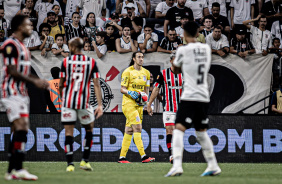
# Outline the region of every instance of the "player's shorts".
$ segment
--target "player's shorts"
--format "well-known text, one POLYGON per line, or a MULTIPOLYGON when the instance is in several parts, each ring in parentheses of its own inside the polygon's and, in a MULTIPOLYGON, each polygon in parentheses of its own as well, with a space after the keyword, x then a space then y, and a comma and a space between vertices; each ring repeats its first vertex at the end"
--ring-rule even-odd
POLYGON ((11 96, 7 98, 2 98, 1 101, 2 105, 5 107, 9 122, 11 122, 11 123, 20 118, 25 117, 29 117, 29 108, 30 100, 28 96, 16 95, 18 96, 11 96))
POLYGON ((175 124, 176 114, 175 112, 165 111, 163 113, 163 122, 165 127, 168 126, 174 126, 175 124))
POLYGON ((122 110, 126 118, 126 126, 128 127, 132 127, 132 125, 141 124, 142 124, 143 116, 143 106, 131 105, 132 104, 128 105, 124 105, 122 106, 122 110))
POLYGON ((79 119, 81 124, 83 125, 87 125, 91 123, 95 120, 94 112, 94 108, 91 106, 90 105, 88 109, 74 109, 63 107, 62 106, 61 117, 61 121, 63 125, 72 125, 76 123, 77 118, 79 119))
POLYGON ((182 101, 179 103, 179 107, 177 112, 175 124, 180 123, 188 129, 192 127, 193 126, 196 130, 209 128, 208 127, 208 124, 209 120, 207 114, 209 103, 200 102, 190 101, 182 101))

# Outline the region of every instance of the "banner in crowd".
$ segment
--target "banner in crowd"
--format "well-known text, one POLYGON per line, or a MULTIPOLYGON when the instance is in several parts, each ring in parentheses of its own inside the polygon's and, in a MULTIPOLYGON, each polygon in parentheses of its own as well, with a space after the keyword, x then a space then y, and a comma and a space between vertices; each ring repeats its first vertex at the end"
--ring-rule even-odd
MULTIPOLYGON (((282 150, 282 127, 281 129, 282 119, 278 116, 248 116, 226 115, 216 115, 210 117, 208 134, 213 141, 218 162, 281 162, 282 150)), ((64 146, 65 133, 61 124, 59 114, 52 114, 48 115, 32 114, 30 117, 31 125, 26 146, 27 153, 26 160, 31 161, 65 161, 64 146)), ((90 161, 105 161, 116 162, 119 157, 123 136, 125 124, 125 116, 121 113, 106 113, 100 119, 95 122, 95 126, 93 134, 93 145, 91 149, 90 161)), ((146 154, 152 157, 155 157, 157 162, 168 162, 169 157, 166 142, 166 134, 163 126, 161 114, 155 114, 152 116, 144 115, 142 138, 146 154)), ((194 128, 186 130, 184 138, 184 162, 204 162, 200 146, 196 141, 194 128)), ((0 161, 7 160, 7 153, 10 137, 10 127, 5 114, 0 114, 0 161)), ((74 157, 75 161, 80 161, 82 154, 82 142, 86 131, 77 122, 74 133, 74 157)), ((137 162, 141 161, 137 148, 132 140, 130 148, 127 157, 129 161, 137 162)))
MULTIPOLYGON (((235 113, 268 95, 270 90, 273 55, 262 56, 261 54, 248 56, 244 59, 232 54, 225 58, 222 58, 216 55, 213 55, 209 78, 208 78, 211 96, 211 103, 209 111, 210 114, 227 113, 235 113)), ((114 52, 108 53, 101 59, 97 59, 97 56, 92 52, 86 52, 87 55, 96 59, 97 60, 101 75, 101 83, 103 98, 103 105, 106 112, 121 112, 122 94, 120 93, 121 73, 128 67, 133 53, 121 54, 114 52)), ((47 79, 51 78, 50 69, 55 66, 60 66, 62 59, 51 55, 50 53, 47 58, 41 56, 40 52, 35 51, 31 53, 33 57, 32 65, 37 74, 47 79)), ((149 54, 145 54, 144 63, 144 67, 148 69, 153 75, 155 80, 159 72, 163 69, 171 66, 169 59, 169 54, 161 53, 153 53, 149 54)), ((253 113, 265 107, 268 103, 261 102, 244 112, 246 113, 253 113)), ((161 108, 156 112, 162 112, 161 108)))

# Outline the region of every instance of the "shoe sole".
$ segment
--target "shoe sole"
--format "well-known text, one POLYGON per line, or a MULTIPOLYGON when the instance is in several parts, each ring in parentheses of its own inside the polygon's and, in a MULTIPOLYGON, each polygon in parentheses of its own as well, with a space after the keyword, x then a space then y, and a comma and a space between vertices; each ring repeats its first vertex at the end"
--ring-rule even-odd
POLYGON ((180 176, 184 173, 175 173, 177 174, 167 176, 166 174, 165 177, 172 177, 176 176, 180 176))
POLYGON ((87 171, 93 171, 93 168, 87 168, 80 166, 80 169, 87 171))
POLYGON ((155 162, 155 159, 151 159, 150 161, 144 162, 142 160, 142 163, 146 163, 155 162))
POLYGON ((118 163, 125 164, 130 164, 132 162, 128 162, 118 161, 118 163))
POLYGON ((207 175, 201 175, 201 177, 210 176, 217 176, 221 174, 221 172, 217 172, 207 175))

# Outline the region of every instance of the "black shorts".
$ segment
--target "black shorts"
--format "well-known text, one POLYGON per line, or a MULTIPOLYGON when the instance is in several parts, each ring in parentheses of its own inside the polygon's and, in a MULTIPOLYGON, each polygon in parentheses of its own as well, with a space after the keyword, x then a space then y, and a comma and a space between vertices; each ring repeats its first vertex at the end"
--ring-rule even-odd
POLYGON ((209 105, 209 103, 200 102, 192 101, 181 101, 179 104, 178 110, 176 116, 175 124, 180 123, 188 129, 192 127, 193 127, 197 130, 201 129, 205 129, 208 128, 208 118, 207 113, 209 105))

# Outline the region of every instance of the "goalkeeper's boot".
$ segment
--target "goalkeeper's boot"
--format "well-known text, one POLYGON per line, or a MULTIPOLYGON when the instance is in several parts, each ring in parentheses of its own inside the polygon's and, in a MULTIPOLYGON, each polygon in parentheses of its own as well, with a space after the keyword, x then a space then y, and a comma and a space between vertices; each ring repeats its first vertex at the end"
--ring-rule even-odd
POLYGON ((142 163, 147 163, 156 161, 155 160, 155 158, 146 156, 145 155, 142 159, 142 163))
POLYGON ((124 157, 120 158, 119 157, 118 163, 132 163, 130 162, 124 157))
POLYGON ((19 170, 13 170, 12 173, 12 179, 17 180, 31 180, 35 181, 39 179, 38 178, 36 175, 30 174, 27 170, 23 169, 19 170))
POLYGON ((80 169, 82 169, 86 171, 93 171, 93 169, 90 164, 89 162, 85 162, 83 159, 80 163, 80 169))
POLYGON ((181 176, 183 174, 183 170, 182 167, 176 168, 172 167, 170 170, 165 176, 166 177, 181 176))
POLYGON ((201 176, 216 176, 221 174, 221 170, 218 166, 216 169, 211 169, 207 168, 201 176))
POLYGON ((73 172, 75 169, 74 165, 68 165, 66 169, 67 172, 73 172))

